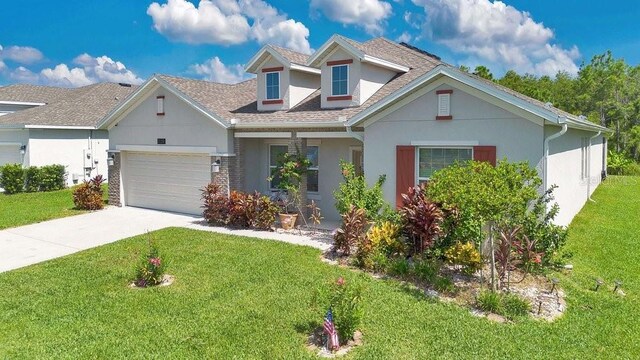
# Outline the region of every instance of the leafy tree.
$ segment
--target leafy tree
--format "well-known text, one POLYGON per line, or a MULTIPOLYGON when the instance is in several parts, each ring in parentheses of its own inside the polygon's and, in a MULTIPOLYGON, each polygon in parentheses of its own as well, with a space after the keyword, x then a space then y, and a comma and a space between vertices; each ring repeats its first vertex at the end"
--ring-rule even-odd
POLYGON ((493 74, 491 72, 487 67, 480 65, 474 69, 473 74, 488 80, 494 80, 493 74))

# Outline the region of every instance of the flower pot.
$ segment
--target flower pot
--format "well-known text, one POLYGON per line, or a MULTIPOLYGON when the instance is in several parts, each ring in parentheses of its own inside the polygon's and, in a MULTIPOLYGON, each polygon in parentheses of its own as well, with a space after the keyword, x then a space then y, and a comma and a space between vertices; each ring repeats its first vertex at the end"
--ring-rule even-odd
POLYGON ((293 229, 296 223, 298 214, 279 213, 279 217, 281 225, 281 227, 285 230, 289 230, 293 229))

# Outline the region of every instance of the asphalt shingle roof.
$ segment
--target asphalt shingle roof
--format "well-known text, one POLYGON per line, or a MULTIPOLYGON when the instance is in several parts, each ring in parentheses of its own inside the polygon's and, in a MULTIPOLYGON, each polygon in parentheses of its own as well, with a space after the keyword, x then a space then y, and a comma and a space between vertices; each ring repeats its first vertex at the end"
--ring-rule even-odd
MULTIPOLYGON (((256 80, 252 79, 236 84, 221 84, 198 80, 162 75, 158 76, 206 108, 228 121, 233 118, 237 119, 239 123, 252 124, 267 124, 271 122, 311 123, 316 122, 323 122, 340 124, 339 117, 349 118, 364 110, 405 85, 443 63, 439 60, 431 56, 383 38, 376 38, 360 44, 350 39, 351 44, 356 44, 360 50, 368 54, 409 67, 410 71, 398 75, 384 85, 361 106, 338 109, 321 109, 320 89, 316 91, 294 107, 288 110, 266 112, 257 110, 256 80)), ((307 56, 300 53, 299 61, 302 61, 302 56, 307 56)))
POLYGON ((270 45, 273 49, 281 55, 292 63, 302 65, 306 65, 307 60, 310 56, 305 54, 288 49, 284 48, 274 45, 270 45))
POLYGON ((0 88, 0 100, 13 101, 45 102, 48 104, 8 114, 0 117, 0 126, 7 125, 33 125, 56 126, 88 126, 93 127, 114 108, 121 101, 134 90, 137 86, 125 86, 115 83, 100 83, 72 89, 25 85, 14 85, 0 88))

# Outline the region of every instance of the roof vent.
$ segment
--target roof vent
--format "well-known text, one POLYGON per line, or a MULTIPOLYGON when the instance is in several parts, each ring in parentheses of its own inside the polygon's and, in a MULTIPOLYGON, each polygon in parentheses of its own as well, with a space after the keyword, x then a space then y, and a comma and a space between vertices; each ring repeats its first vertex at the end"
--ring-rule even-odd
POLYGON ((125 87, 132 87, 132 85, 128 83, 118 83, 118 85, 125 87))
POLYGON ((546 102, 545 105, 545 107, 549 109, 552 108, 553 108, 553 104, 550 102, 546 102))
POLYGON ((399 44, 410 49, 418 52, 431 57, 439 61, 442 59, 438 56, 421 49, 409 44, 404 42, 400 42, 399 44))
POLYGON ((587 120, 587 117, 584 115, 579 115, 578 118, 579 120, 583 120, 583 121, 587 120))

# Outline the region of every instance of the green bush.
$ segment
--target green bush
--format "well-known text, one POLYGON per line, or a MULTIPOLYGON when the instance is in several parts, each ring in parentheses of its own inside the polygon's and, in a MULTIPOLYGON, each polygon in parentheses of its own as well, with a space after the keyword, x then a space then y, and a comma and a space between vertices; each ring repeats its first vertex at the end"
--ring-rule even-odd
POLYGON ((624 169, 634 161, 623 154, 625 153, 620 153, 610 150, 607 157, 607 173, 611 175, 624 175, 624 169))
POLYGON ((382 186, 386 179, 386 175, 381 175, 371 189, 367 185, 364 176, 360 175, 356 175, 353 164, 343 161, 339 162, 344 180, 334 192, 335 204, 336 208, 340 214, 345 214, 349 209, 351 205, 365 210, 368 219, 376 220, 385 206, 388 206, 383 197, 382 186))
POLYGON ((31 167, 24 169, 24 175, 25 183, 24 188, 26 192, 36 192, 40 191, 41 179, 41 169, 32 165, 31 167))
POLYGON ((401 258, 396 259, 389 260, 388 268, 388 272, 392 275, 400 277, 404 277, 408 275, 410 271, 410 266, 408 260, 401 258))
POLYGON ((476 300, 478 306, 481 310, 501 315, 509 319, 513 320, 513 319, 527 315, 531 309, 530 305, 526 300, 515 294, 511 293, 507 293, 487 291, 483 291, 478 296, 476 300))
POLYGON ((157 285, 161 283, 166 269, 167 263, 166 259, 162 258, 156 245, 150 235, 149 236, 148 249, 143 253, 135 270, 135 275, 134 282, 137 287, 145 287, 157 285))
POLYGON ((41 181, 40 186, 41 191, 50 191, 59 190, 65 188, 66 182, 66 170, 64 165, 47 165, 40 168, 41 177, 41 181))
POLYGON ((329 308, 332 310, 334 322, 339 338, 341 344, 345 344, 352 339, 355 332, 361 324, 363 316, 363 308, 361 303, 363 287, 357 283, 349 283, 341 277, 327 286, 323 286, 317 290, 313 302, 319 310, 319 315, 323 316, 329 308))
POLYGON ((386 221, 384 221, 370 228, 365 237, 360 238, 355 256, 355 261, 357 266, 367 270, 382 271, 386 266, 386 257, 394 257, 403 256, 406 251, 406 246, 401 236, 401 229, 399 225, 386 221))
POLYGON ((431 259, 415 259, 414 262, 412 271, 414 276, 419 279, 427 282, 432 284, 438 275, 440 268, 440 264, 437 260, 431 259))
POLYGON ((481 269, 483 264, 480 253, 471 242, 463 243, 459 242, 445 250, 445 257, 449 263, 461 266, 463 272, 470 275, 475 273, 477 270, 481 269))
POLYGON ((19 193, 24 191, 24 172, 21 164, 7 164, 2 167, 1 182, 0 186, 4 189, 5 194, 10 194, 19 193))

